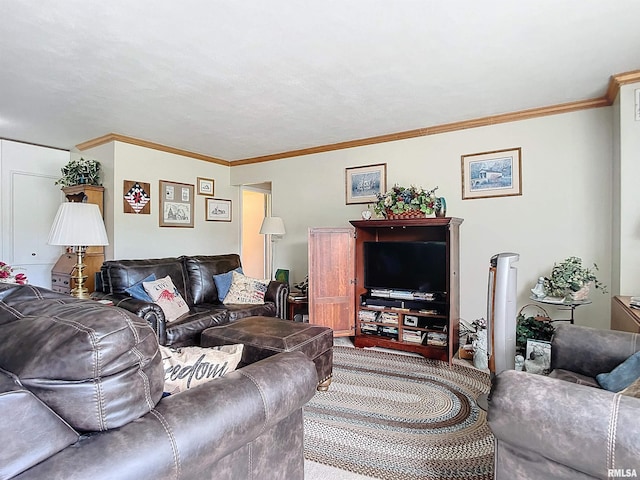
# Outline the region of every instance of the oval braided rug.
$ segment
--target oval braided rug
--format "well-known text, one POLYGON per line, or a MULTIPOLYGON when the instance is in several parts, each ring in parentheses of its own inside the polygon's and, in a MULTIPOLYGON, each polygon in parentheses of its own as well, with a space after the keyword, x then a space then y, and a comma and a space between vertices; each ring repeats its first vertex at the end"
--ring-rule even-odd
POLYGON ((412 479, 493 479, 494 438, 486 422, 486 413, 477 406, 476 400, 480 394, 489 392, 490 385, 489 375, 475 369, 459 365, 450 366, 445 362, 391 353, 337 346, 334 350, 333 380, 328 392, 317 392, 304 409, 305 458, 345 470, 385 480, 412 479))

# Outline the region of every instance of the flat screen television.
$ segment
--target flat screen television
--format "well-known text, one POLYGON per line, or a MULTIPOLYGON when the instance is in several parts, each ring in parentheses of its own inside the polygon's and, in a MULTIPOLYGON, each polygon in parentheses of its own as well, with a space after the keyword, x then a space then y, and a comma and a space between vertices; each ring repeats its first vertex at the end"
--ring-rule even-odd
POLYGON ((446 242, 433 241, 413 242, 367 242, 363 242, 364 266, 364 287, 370 289, 387 289, 413 291, 429 293, 446 293, 447 289, 446 278, 446 242))

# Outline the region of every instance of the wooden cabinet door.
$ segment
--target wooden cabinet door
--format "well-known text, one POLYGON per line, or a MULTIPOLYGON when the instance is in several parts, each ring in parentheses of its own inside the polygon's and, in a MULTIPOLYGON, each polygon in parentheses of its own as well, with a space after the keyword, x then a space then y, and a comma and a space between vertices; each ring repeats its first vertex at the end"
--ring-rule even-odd
POLYGON ((354 292, 355 253, 354 228, 310 228, 309 233, 308 259, 309 267, 309 323, 329 327, 334 330, 334 336, 354 336, 355 329, 354 292))

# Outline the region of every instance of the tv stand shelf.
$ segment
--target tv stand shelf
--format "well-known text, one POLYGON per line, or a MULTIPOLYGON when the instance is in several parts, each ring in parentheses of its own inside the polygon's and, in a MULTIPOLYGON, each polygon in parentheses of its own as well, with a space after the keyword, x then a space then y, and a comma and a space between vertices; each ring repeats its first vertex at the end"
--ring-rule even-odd
MULTIPOLYGON (((459 227, 463 220, 459 218, 447 217, 401 220, 359 220, 350 222, 355 228, 355 296, 356 326, 354 343, 356 347, 380 347, 417 353, 429 358, 439 359, 450 363, 458 349, 459 315, 459 227), (364 287, 364 242, 446 242, 446 295, 440 295, 434 299, 402 299, 371 296, 369 290, 364 287)), ((412 273, 419 276, 419 272, 412 273)))

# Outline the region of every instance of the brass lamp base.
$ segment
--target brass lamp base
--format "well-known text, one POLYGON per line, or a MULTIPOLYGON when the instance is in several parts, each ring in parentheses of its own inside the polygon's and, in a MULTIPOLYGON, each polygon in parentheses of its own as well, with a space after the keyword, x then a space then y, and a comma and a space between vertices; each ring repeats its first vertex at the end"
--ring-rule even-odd
POLYGON ((75 274, 71 277, 75 282, 75 287, 71 291, 71 295, 80 299, 89 299, 90 295, 88 289, 83 285, 87 277, 84 273, 85 264, 83 262, 84 256, 86 251, 86 247, 79 246, 81 247, 75 247, 75 251, 77 256, 77 262, 74 268, 75 274))

